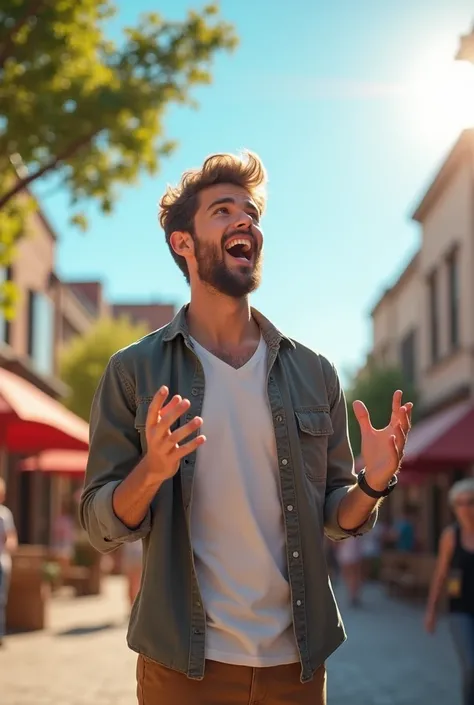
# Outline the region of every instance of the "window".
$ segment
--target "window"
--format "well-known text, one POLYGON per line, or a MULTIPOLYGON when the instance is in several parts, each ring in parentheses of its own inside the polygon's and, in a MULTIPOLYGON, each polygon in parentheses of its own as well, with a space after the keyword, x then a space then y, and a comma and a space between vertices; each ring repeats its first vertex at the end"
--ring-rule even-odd
POLYGON ((459 268, 459 261, 458 250, 454 250, 447 259, 448 289, 448 301, 449 341, 450 347, 453 351, 458 348, 460 341, 460 327, 459 323, 460 297, 459 268))
POLYGON ((428 278, 428 295, 429 317, 430 352, 432 364, 433 363, 437 362, 439 358, 439 323, 438 300, 438 274, 435 270, 428 278))
POLYGON ((416 381, 416 335, 414 330, 412 330, 402 340, 400 347, 400 356, 403 375, 406 382, 411 385, 415 385, 416 381))
MULTIPOLYGON (((10 344, 11 340, 11 321, 7 320, 3 314, 0 309, 0 341, 5 343, 10 344)), ((7 281, 11 281, 13 277, 13 270, 11 266, 4 268, 0 268, 0 285, 7 281)))
POLYGON ((33 291, 28 291, 28 354, 32 359, 38 371, 43 374, 52 374, 54 370, 54 340, 55 336, 54 325, 54 307, 52 302, 48 297, 41 293, 33 291))

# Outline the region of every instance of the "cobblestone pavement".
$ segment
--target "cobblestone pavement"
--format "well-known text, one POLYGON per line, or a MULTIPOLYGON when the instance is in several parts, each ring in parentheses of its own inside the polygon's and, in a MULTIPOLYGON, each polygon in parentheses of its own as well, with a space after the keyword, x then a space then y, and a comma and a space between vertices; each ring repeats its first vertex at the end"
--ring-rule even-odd
MULTIPOLYGON (((109 578, 104 596, 97 598, 55 598, 52 605, 48 630, 40 633, 9 636, 5 649, 0 651, 0 705, 135 705, 135 655, 128 650, 125 641, 125 588, 120 578, 109 578)), ((328 661, 329 685, 329 705, 460 705, 457 668, 446 627, 442 622, 436 637, 425 636, 421 624, 421 610, 396 601, 388 601, 377 587, 368 586, 364 596, 364 605, 357 609, 348 609, 342 592, 339 602, 349 636, 348 640, 328 661)))

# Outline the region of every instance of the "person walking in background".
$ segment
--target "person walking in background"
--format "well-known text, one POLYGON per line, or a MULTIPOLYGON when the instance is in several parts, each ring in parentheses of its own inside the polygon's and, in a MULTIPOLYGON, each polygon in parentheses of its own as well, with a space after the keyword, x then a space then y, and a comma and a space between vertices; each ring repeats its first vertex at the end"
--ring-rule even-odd
POLYGON ((59 515, 55 518, 52 528, 52 546, 56 558, 60 563, 63 569, 66 569, 71 563, 74 553, 75 544, 77 536, 76 526, 71 509, 71 500, 63 500, 61 504, 61 509, 59 515))
POLYGON ((122 548, 122 569, 127 581, 127 591, 129 606, 132 607, 139 592, 142 572, 143 553, 141 541, 126 542, 122 548))
POLYGON ((351 607, 356 607, 360 605, 361 601, 361 591, 364 579, 362 561, 362 544, 359 537, 352 537, 338 544, 336 554, 341 576, 348 594, 351 607))
POLYGON ((410 505, 404 507, 401 517, 394 522, 393 533, 394 546, 395 550, 402 552, 411 553, 415 551, 417 546, 415 520, 417 513, 416 508, 410 505))
POLYGON ((80 508, 81 521, 96 549, 107 553, 122 544, 143 539, 144 567, 140 592, 133 606, 127 642, 138 653, 137 688, 139 704, 194 705, 248 705, 249 701, 275 705, 323 705, 326 701, 326 659, 346 638, 329 581, 322 532, 337 541, 366 532, 375 524, 378 504, 395 486, 410 423, 412 403, 402 404, 402 391, 395 391, 391 416, 384 430, 373 429, 366 406, 358 400, 353 407, 361 429, 364 470, 356 477, 348 435, 346 403, 337 372, 327 359, 292 340, 249 304, 249 295, 261 281, 266 170, 256 154, 219 154, 209 157, 202 167, 186 172, 176 188, 169 188, 161 201, 160 219, 171 254, 190 286, 191 298, 171 323, 112 356, 93 400, 89 459, 80 508))
POLYGON ((387 534, 387 529, 386 524, 379 519, 373 529, 373 530, 360 537, 362 558, 362 572, 364 581, 370 581, 379 579, 382 552, 387 534))
POLYGON ((455 515, 455 523, 445 529, 441 536, 436 566, 430 589, 425 618, 425 625, 428 632, 434 632, 437 619, 437 609, 444 589, 447 585, 449 618, 450 628, 461 666, 464 698, 463 705, 474 705, 474 478, 470 478, 454 483, 449 494, 449 501, 455 515))
POLYGON ((6 631, 6 608, 8 596, 12 564, 11 554, 17 549, 18 543, 17 534, 12 513, 9 508, 4 505, 6 494, 6 485, 4 480, 0 477, 0 646, 2 646, 6 631))

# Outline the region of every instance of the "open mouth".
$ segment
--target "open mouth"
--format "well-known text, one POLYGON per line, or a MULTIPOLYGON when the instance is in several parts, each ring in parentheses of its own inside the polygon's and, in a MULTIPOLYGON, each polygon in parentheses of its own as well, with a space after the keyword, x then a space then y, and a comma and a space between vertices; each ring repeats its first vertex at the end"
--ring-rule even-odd
POLYGON ((253 251, 253 244, 249 239, 245 238, 233 238, 226 244, 225 248, 226 252, 232 257, 243 262, 248 262, 251 260, 253 251))

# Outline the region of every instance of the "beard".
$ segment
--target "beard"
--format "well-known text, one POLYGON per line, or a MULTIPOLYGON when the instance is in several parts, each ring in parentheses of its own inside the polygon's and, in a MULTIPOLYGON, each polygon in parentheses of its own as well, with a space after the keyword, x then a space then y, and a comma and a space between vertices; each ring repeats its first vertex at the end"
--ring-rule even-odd
POLYGON ((261 283, 262 273, 262 255, 261 250, 256 254, 253 267, 243 265, 231 268, 227 266, 223 255, 224 248, 213 244, 204 244, 195 237, 195 256, 197 264, 198 275, 201 281, 207 284, 220 293, 229 297, 237 299, 246 296, 257 289, 261 283))

